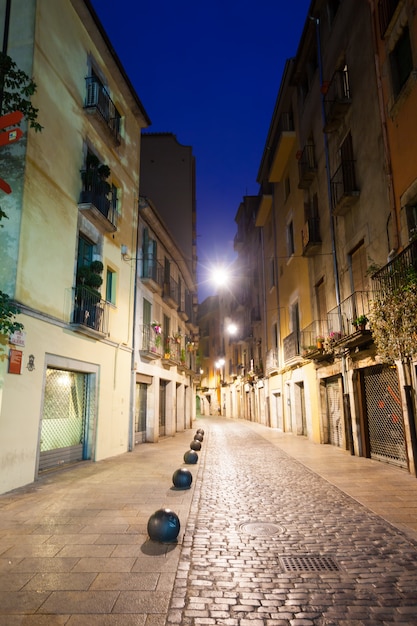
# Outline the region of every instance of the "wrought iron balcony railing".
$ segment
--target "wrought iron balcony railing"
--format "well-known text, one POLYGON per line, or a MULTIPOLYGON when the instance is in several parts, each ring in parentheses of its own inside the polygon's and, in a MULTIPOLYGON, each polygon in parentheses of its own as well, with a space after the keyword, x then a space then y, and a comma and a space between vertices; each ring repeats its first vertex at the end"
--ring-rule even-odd
POLYGON ((316 320, 301 330, 300 337, 301 346, 303 353, 317 350, 329 334, 328 325, 328 320, 316 320))
POLYGON ((266 356, 266 363, 265 367, 266 371, 266 374, 269 374, 270 372, 278 370, 279 365, 278 356, 278 350, 277 348, 273 348, 269 350, 268 349, 266 356))
POLYGON ((325 132, 331 132, 336 130, 344 118, 348 109, 351 104, 351 96, 348 71, 346 66, 344 68, 335 72, 330 82, 327 86, 327 91, 325 95, 324 101, 326 121, 324 128, 325 132))
POLYGON ((300 333, 294 331, 283 338, 283 351, 284 361, 287 361, 295 357, 300 355, 300 333))
POLYGON ((179 305, 179 293, 178 284, 171 276, 168 280, 164 280, 163 291, 163 297, 166 302, 173 308, 177 308, 179 305))
POLYGON ((411 280, 415 283, 417 276, 417 240, 414 240, 399 254, 386 265, 382 268, 372 275, 372 279, 374 287, 374 291, 385 294, 394 292, 403 287, 411 280))
POLYGON ((121 117, 115 105, 111 99, 107 91, 98 78, 95 75, 86 77, 86 91, 85 108, 96 111, 98 112, 101 118, 105 123, 117 143, 120 143, 120 137, 121 117))
POLYGON ((340 303, 340 312, 337 306, 327 313, 329 335, 332 333, 337 334, 341 337, 349 336, 357 331, 357 320, 362 316, 368 317, 371 306, 371 293, 367 291, 356 291, 340 303))
POLYGON ((335 215, 344 215, 358 199, 360 193, 356 183, 355 166, 355 160, 343 160, 331 179, 332 210, 335 215))
POLYGON ((101 299, 99 295, 90 289, 81 285, 77 285, 74 289, 72 323, 78 327, 84 327, 85 330, 90 330, 105 336, 108 332, 108 319, 109 307, 108 303, 101 299))
POLYGON ((303 256, 310 256, 314 254, 320 247, 322 243, 320 233, 320 217, 310 217, 305 223, 302 233, 303 256))
POLYGON ((315 155, 315 148, 314 143, 307 143, 304 147, 298 160, 299 178, 299 182, 298 187, 301 189, 308 189, 317 171, 317 165, 315 155))
POLYGON ((88 212, 96 210, 96 216, 101 218, 101 224, 105 226, 104 217, 107 222, 106 230, 112 231, 116 230, 118 214, 117 205, 117 196, 112 194, 110 184, 105 180, 103 180, 95 170, 84 170, 81 172, 82 182, 82 187, 79 204, 85 206, 79 207, 88 212))
POLYGON ((144 324, 141 328, 141 338, 142 338, 140 350, 146 355, 152 358, 160 358, 163 354, 163 339, 162 335, 158 332, 149 324, 144 324))
POLYGON ((163 287, 164 268, 160 262, 156 258, 152 256, 142 258, 141 276, 141 280, 145 283, 155 292, 161 292, 163 287))

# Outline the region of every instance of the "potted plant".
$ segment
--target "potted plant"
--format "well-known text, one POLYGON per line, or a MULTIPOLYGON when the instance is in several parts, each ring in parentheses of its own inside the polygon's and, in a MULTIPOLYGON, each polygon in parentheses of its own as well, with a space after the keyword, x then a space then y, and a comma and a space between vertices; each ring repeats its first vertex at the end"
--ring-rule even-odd
POLYGON ((154 344, 157 348, 160 346, 161 342, 161 335, 162 331, 161 327, 159 323, 154 321, 155 322, 152 322, 151 326, 155 334, 154 344))
POLYGON ((363 314, 356 318, 353 323, 356 328, 360 330, 365 330, 367 324, 369 320, 367 316, 363 314))
POLYGON ((322 349, 323 347, 324 340, 324 336, 322 335, 318 335, 316 338, 316 344, 318 349, 322 349))
POLYGON ((102 284, 103 280, 101 275, 103 271, 103 263, 97 260, 88 265, 80 266, 77 271, 75 295, 76 293, 76 304, 74 313, 76 322, 85 324, 94 328, 99 328, 101 321, 101 307, 100 309, 101 294, 99 290, 102 284))

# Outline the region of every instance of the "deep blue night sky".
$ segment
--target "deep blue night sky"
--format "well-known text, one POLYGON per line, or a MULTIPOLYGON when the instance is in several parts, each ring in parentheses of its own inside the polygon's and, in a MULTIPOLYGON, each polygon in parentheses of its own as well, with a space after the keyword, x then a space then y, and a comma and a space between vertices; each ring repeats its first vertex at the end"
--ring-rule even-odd
POLYGON ((258 195, 256 179, 268 130, 286 59, 295 55, 310 5, 310 0, 215 0, 211 2, 159 0, 136 2, 129 0, 92 0, 94 7, 152 122, 149 132, 173 132, 181 144, 192 146, 197 168, 197 250, 199 261, 199 301, 216 291, 208 279, 208 269, 217 263, 227 263, 234 259, 233 240, 236 231, 234 218, 243 195, 258 195))

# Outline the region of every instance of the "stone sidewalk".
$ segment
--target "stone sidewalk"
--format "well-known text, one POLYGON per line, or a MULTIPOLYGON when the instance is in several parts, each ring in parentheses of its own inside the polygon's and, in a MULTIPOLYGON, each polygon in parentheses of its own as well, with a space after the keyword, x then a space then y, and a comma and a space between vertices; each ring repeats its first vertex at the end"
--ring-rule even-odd
POLYGON ((417 480, 404 471, 371 460, 352 457, 341 449, 311 443, 304 438, 283 434, 255 423, 212 417, 198 419, 191 430, 153 444, 138 445, 134 452, 96 463, 85 463, 47 474, 31 486, 0 496, 0 626, 178 626, 340 626, 417 625, 417 480), (177 543, 165 545, 148 540, 147 521, 155 510, 168 507, 176 512, 182 524, 177 543), (173 471, 184 466, 183 457, 198 427, 206 430, 197 465, 187 465, 193 475, 192 488, 184 491, 173 488, 173 471))
MULTIPOLYGON (((385 492, 391 498, 391 483, 397 487, 397 498, 416 492, 416 479, 403 472, 365 459, 355 460, 343 451, 327 446, 318 446, 303 439, 272 432, 258 425, 230 420, 212 419, 205 440, 206 460, 199 491, 195 495, 190 514, 168 617, 168 625, 195 626, 386 626, 390 624, 417 625, 417 543, 414 532, 416 515, 404 531, 364 506, 328 481, 351 483, 360 484, 362 475, 371 503, 383 499, 376 492, 385 492), (309 468, 309 464, 328 474, 328 480, 309 468)), ((385 512, 388 518, 393 507, 388 501, 385 512)))
POLYGON ((183 456, 194 436, 195 429, 162 440, 157 444, 144 444, 136 447, 134 452, 96 463, 84 463, 44 475, 36 483, 0 497, 0 626, 163 626, 177 570, 186 523, 200 465, 184 465, 183 456), (181 525, 177 543, 166 545, 150 541, 147 535, 147 524, 150 516, 159 508, 170 508, 178 515, 181 525), (191 490, 178 490, 173 485, 172 478, 174 470, 186 466, 193 475, 191 490))

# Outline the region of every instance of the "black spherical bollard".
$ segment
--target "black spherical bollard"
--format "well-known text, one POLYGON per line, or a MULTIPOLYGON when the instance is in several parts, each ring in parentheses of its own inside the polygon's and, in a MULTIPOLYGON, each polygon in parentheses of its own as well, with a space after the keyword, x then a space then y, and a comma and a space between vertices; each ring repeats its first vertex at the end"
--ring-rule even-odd
POLYGON ((192 475, 190 471, 184 468, 180 468, 175 471, 172 477, 173 483, 176 488, 181 489, 187 489, 191 487, 192 481, 192 475))
POLYGON ((178 515, 169 509, 159 509, 149 518, 147 526, 147 531, 151 540, 167 543, 174 542, 179 534, 180 526, 178 515))
POLYGON ((197 440, 193 440, 190 444, 191 451, 192 450, 198 451, 201 450, 201 442, 197 440))
POLYGON ((199 429, 196 431, 197 433, 203 435, 204 437, 204 430, 200 428, 201 429, 199 429))
POLYGON ((196 433, 194 436, 194 440, 196 440, 202 442, 203 440, 203 435, 199 434, 201 433, 196 433))
POLYGON ((184 462, 187 464, 196 464, 198 460, 198 453, 192 450, 188 450, 184 455, 184 462))

